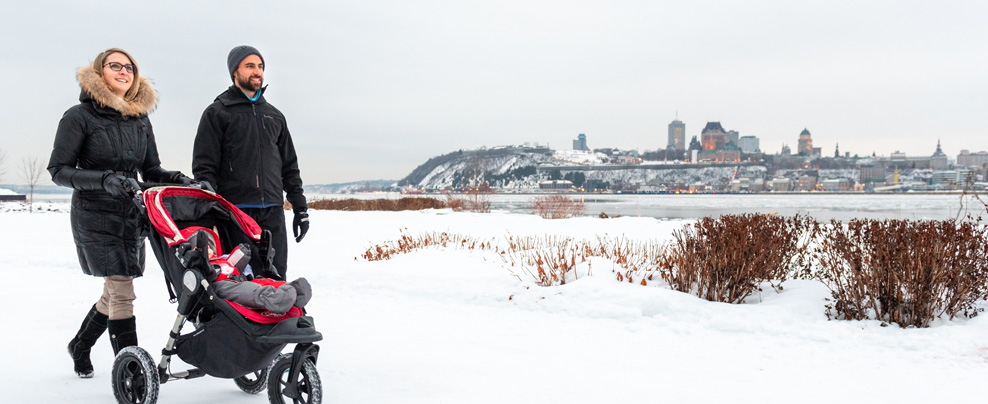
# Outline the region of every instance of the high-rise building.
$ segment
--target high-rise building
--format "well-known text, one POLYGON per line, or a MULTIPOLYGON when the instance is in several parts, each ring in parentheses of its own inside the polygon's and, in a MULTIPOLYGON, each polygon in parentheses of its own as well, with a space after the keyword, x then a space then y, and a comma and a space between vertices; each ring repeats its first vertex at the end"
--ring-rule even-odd
POLYGON ((738 146, 744 154, 748 154, 759 153, 760 151, 759 139, 754 136, 741 136, 738 141, 738 146))
POLYGON ((679 151, 683 151, 686 149, 685 136, 685 124, 677 119, 668 124, 668 141, 667 148, 679 151))
POLYGON ((806 128, 800 133, 798 141, 797 155, 808 156, 812 155, 813 149, 812 140, 810 132, 806 128))
POLYGON ((581 132, 576 140, 573 140, 573 150, 577 150, 588 151, 590 150, 587 145, 586 140, 586 135, 581 132))
POLYGON ((736 146, 738 146, 739 138, 739 132, 735 130, 725 131, 725 143, 732 143, 736 146))

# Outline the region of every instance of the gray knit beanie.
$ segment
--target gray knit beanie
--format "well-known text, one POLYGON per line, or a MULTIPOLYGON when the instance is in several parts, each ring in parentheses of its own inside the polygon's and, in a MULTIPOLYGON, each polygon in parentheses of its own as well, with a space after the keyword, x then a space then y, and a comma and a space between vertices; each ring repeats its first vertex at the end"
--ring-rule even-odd
POLYGON ((256 54, 261 60, 261 64, 265 63, 263 57, 257 49, 251 46, 242 45, 233 48, 228 55, 228 67, 231 80, 233 80, 233 75, 242 60, 252 54, 256 54))

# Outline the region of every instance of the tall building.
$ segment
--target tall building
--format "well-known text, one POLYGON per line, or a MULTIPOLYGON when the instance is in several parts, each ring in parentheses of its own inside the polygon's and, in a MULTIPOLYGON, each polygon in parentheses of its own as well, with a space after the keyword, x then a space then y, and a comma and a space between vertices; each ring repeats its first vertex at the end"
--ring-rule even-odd
POLYGON ((812 155, 813 149, 812 140, 810 132, 806 128, 800 133, 798 141, 797 155, 808 156, 812 155))
POLYGON ((587 145, 586 140, 586 135, 581 133, 576 140, 573 140, 573 150, 577 150, 588 151, 590 150, 587 145))
POLYGON ((677 119, 668 124, 668 141, 667 148, 679 151, 683 151, 686 149, 685 136, 685 124, 677 119))
POLYGON ((937 147, 935 153, 931 156, 930 161, 930 168, 934 170, 943 170, 947 168, 948 164, 948 158, 946 154, 942 151, 941 146, 939 138, 938 140, 937 147))
POLYGON ((748 154, 759 153, 760 151, 759 139, 754 136, 741 136, 738 141, 738 146, 744 154, 748 154))
POLYGON ((735 130, 725 131, 725 143, 732 143, 736 146, 738 146, 739 138, 739 132, 735 130))
POLYGON ((723 147, 726 143, 726 132, 723 128, 720 122, 708 122, 701 133, 701 142, 704 150, 715 150, 723 147))

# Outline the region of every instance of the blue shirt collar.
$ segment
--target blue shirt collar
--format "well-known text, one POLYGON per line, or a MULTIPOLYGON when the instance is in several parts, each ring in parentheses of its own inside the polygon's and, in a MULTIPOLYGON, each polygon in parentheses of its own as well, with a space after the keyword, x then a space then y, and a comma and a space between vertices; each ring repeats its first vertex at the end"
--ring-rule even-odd
POLYGON ((262 88, 255 92, 255 96, 253 97, 247 96, 247 94, 243 92, 242 88, 240 91, 248 98, 248 99, 251 103, 255 103, 261 96, 264 89, 265 88, 262 88))

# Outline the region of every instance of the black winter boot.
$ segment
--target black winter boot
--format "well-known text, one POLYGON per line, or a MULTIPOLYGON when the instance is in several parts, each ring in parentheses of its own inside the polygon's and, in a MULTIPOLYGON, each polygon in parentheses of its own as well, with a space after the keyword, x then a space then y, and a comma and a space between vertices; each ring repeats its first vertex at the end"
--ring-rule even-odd
POLYGON ((116 320, 108 320, 108 326, 111 340, 111 344, 115 355, 124 348, 138 345, 136 329, 136 317, 129 317, 131 318, 116 320))
POLYGON ((92 378, 94 371, 90 358, 90 353, 92 347, 107 328, 107 324, 108 316, 96 311, 95 304, 87 314, 78 332, 68 345, 68 351, 74 362, 74 370, 80 378, 92 378))

